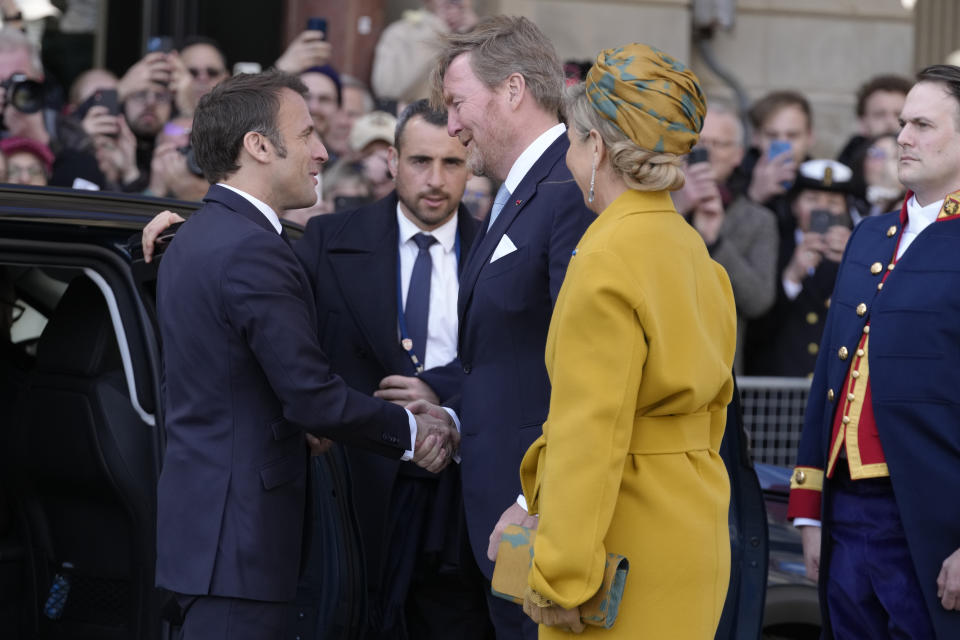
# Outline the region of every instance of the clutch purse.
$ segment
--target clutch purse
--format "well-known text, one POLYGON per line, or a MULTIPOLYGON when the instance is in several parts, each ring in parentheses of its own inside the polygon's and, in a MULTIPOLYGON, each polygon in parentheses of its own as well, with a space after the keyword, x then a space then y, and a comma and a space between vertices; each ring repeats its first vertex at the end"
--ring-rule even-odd
MULTIPOLYGON (((522 605, 524 601, 524 593, 528 586, 528 577, 533 557, 533 546, 536 530, 511 524, 505 530, 502 536, 493 575, 491 590, 493 595, 522 605)), ((581 621, 586 624, 607 628, 611 628, 616 620, 629 567, 627 558, 621 555, 608 553, 603 580, 599 590, 593 597, 580 606, 581 621)))

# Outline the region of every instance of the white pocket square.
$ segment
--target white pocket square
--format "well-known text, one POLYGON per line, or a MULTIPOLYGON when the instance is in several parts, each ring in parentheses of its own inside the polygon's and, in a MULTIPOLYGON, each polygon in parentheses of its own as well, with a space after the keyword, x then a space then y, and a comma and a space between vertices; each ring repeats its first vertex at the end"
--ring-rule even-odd
POLYGON ((490 261, 492 263, 509 254, 517 250, 517 248, 507 235, 504 234, 492 255, 490 261))

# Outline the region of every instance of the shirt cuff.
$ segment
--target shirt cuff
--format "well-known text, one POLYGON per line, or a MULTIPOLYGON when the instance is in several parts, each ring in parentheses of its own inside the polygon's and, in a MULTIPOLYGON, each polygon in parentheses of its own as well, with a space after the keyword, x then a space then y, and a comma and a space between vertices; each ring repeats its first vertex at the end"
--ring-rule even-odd
POLYGON ((529 512, 529 511, 525 497, 521 492, 516 501, 519 506, 525 510, 523 511, 529 512))
POLYGON ((418 428, 414 415, 408 410, 404 409, 407 414, 410 431, 410 440, 411 446, 409 450, 404 451, 403 455, 401 458, 402 461, 409 461, 413 459, 418 428))
POLYGON ((785 278, 782 278, 782 285, 786 295, 789 300, 794 300, 800 295, 804 285, 796 283, 785 278))
MULTIPOLYGON (((454 410, 450 408, 446 407, 442 407, 451 417, 456 427, 458 434, 462 433, 461 432, 461 424, 459 418, 454 410)), ((457 464, 461 464, 461 456, 458 448, 458 451, 453 455, 452 460, 457 464)))
POLYGON ((819 520, 808 518, 794 518, 793 523, 794 527, 812 526, 817 527, 821 527, 822 525, 821 521, 819 520))

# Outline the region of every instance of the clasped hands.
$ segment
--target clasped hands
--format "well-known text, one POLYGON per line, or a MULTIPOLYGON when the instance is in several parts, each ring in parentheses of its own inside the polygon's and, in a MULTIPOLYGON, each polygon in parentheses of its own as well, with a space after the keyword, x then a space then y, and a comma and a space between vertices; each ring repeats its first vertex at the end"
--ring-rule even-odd
POLYGON ((413 413, 417 424, 417 434, 414 449, 413 462, 430 472, 437 473, 443 470, 451 461, 459 449, 460 436, 452 417, 446 410, 425 400, 417 400, 407 405, 406 409, 413 413))

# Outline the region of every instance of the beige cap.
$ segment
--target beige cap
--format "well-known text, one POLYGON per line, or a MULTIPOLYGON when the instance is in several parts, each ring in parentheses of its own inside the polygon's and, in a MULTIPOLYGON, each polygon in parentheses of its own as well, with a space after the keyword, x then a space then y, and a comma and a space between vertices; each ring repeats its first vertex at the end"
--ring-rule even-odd
POLYGON ((355 122, 350 134, 348 142, 351 149, 357 152, 361 151, 369 144, 376 141, 383 141, 390 145, 394 145, 394 136, 397 120, 393 115, 383 111, 373 111, 358 118, 355 122))

